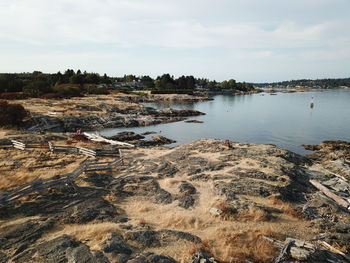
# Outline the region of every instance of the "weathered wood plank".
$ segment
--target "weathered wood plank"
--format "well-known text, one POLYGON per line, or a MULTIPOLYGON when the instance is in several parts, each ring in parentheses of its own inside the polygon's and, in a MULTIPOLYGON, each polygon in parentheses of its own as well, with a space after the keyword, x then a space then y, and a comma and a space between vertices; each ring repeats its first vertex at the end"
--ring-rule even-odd
POLYGON ((324 241, 320 241, 320 244, 324 246, 326 248, 330 250, 331 252, 339 254, 344 258, 348 260, 350 263, 350 256, 347 255, 341 251, 332 246, 326 242, 324 241))
POLYGON ((284 246, 281 250, 278 256, 274 261, 274 263, 279 263, 284 262, 284 258, 286 254, 288 254, 289 249, 290 251, 291 246, 293 246, 294 242, 295 241, 289 240, 284 246))
POLYGON ((310 183, 315 187, 322 192, 328 197, 334 200, 335 202, 344 207, 350 211, 350 206, 349 202, 348 202, 342 198, 332 192, 326 187, 320 183, 314 180, 310 180, 310 183))

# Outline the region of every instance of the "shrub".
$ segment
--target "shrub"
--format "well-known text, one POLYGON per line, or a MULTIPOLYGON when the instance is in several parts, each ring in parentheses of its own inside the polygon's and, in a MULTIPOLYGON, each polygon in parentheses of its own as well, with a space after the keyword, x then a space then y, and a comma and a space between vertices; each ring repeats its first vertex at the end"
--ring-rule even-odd
POLYGON ((103 87, 102 88, 94 87, 88 87, 87 89, 87 93, 90 94, 102 95, 106 95, 110 94, 110 93, 107 88, 103 87))
POLYGON ((23 119, 29 114, 27 112, 22 105, 18 104, 10 104, 6 101, 2 100, 0 102, 0 126, 16 126, 22 123, 23 119))
POLYGON ((4 93, 0 93, 0 99, 9 100, 14 100, 25 99, 29 97, 28 94, 20 92, 2 92, 4 93))
POLYGON ((59 85, 55 85, 53 88, 53 92, 58 94, 62 96, 63 97, 70 97, 81 96, 81 94, 82 90, 80 86, 75 84, 61 84, 59 85))

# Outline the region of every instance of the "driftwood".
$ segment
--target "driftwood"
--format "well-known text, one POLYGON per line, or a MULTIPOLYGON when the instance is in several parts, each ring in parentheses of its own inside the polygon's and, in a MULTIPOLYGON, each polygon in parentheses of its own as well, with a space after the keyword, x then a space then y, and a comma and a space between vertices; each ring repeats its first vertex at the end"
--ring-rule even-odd
POLYGON ((345 200, 332 192, 326 187, 320 183, 314 180, 310 180, 310 183, 319 190, 323 193, 328 197, 334 200, 336 203, 350 211, 350 203, 345 200))
POLYGON ((289 240, 283 247, 280 252, 280 253, 274 261, 274 263, 279 263, 283 262, 285 256, 288 255, 290 248, 293 246, 294 242, 293 240, 289 240))
POLYGON ((11 140, 12 143, 14 148, 21 149, 19 150, 24 150, 26 147, 27 146, 23 143, 15 140, 11 140))
POLYGON ((350 262, 350 256, 347 255, 341 251, 335 248, 326 242, 324 241, 320 241, 319 243, 324 246, 324 247, 328 249, 332 252, 340 255, 344 258, 350 262))
POLYGON ((135 146, 131 144, 123 142, 112 140, 107 139, 98 134, 92 134, 84 132, 83 134, 89 139, 92 141, 99 142, 104 142, 113 145, 117 145, 124 148, 134 148, 135 146))

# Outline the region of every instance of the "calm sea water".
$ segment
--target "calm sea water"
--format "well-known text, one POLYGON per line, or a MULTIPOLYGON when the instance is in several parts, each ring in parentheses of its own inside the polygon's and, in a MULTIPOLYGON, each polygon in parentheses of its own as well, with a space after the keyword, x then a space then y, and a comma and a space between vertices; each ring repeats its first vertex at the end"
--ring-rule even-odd
POLYGON ((156 131, 161 135, 178 141, 173 145, 186 143, 201 138, 209 138, 228 139, 234 141, 255 143, 272 144, 285 148, 297 153, 304 154, 308 152, 302 148, 300 144, 317 144, 325 140, 345 140, 350 141, 350 90, 327 90, 323 91, 299 93, 278 93, 277 95, 261 94, 238 96, 215 96, 213 101, 175 104, 146 104, 156 108, 163 108, 170 107, 179 109, 190 108, 206 113, 205 116, 189 118, 205 121, 201 124, 180 122, 145 127, 113 129, 108 129, 101 131, 102 135, 110 136, 122 131, 132 131, 138 133, 149 131, 156 131), (314 108, 310 108, 311 97, 314 97, 314 108))

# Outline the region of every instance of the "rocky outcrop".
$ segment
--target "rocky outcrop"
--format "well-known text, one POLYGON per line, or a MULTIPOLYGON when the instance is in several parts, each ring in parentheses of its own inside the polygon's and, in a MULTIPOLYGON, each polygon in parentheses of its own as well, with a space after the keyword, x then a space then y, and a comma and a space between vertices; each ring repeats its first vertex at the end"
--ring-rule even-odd
POLYGON ((179 121, 186 119, 186 117, 203 115, 205 113, 189 109, 184 109, 180 110, 174 109, 156 109, 148 107, 137 107, 121 108, 113 107, 115 108, 110 108, 104 113, 96 114, 96 113, 77 115, 64 115, 55 117, 38 114, 33 114, 31 121, 27 126, 29 130, 38 131, 54 131, 61 132, 63 131, 74 132, 78 129, 87 130, 97 130, 107 128, 130 127, 146 126, 179 121))
POLYGON ((53 220, 37 220, 35 221, 30 221, 20 224, 16 225, 4 232, 0 236, 0 249, 4 250, 13 249, 17 249, 15 254, 17 254, 24 250, 40 238, 46 230, 50 229, 53 225, 53 220))
MULTIPOLYGON (((223 250, 229 256, 222 261, 238 260, 256 262, 347 262, 346 253, 349 253, 350 227, 349 211, 313 186, 312 182, 317 181, 334 194, 345 200, 349 199, 350 184, 344 171, 333 166, 332 170, 328 166, 340 160, 345 166, 348 159, 348 144, 344 142, 323 144, 308 158, 271 145, 260 145, 213 140, 199 140, 173 148, 133 149, 125 152, 124 164, 112 172, 87 174, 74 184, 52 188, 45 192, 36 193, 0 211, 0 220, 6 224, 0 227, 0 262, 123 262, 127 263, 150 262, 173 263, 185 255, 192 262, 219 262, 215 257, 224 255, 223 250), (90 229, 98 228, 89 237, 73 228, 85 227, 90 229), (255 256, 265 249, 264 261, 255 256), (157 251, 161 256, 147 251, 157 251), (330 244, 337 248, 326 247, 330 244)), ((131 139, 136 134, 119 134, 131 139)))
POLYGON ((339 141, 325 141, 318 145, 303 145, 305 149, 315 151, 307 156, 313 161, 313 163, 317 163, 321 165, 326 169, 332 172, 342 176, 350 180, 350 143, 348 142, 337 140, 339 141))
POLYGON ((198 237, 185 232, 176 231, 172 230, 168 230, 152 231, 149 230, 145 231, 130 232, 126 233, 124 237, 125 239, 133 241, 137 243, 142 247, 153 247, 166 246, 172 243, 180 242, 183 240, 195 243, 201 242, 201 239, 198 237))
POLYGON ((154 178, 150 176, 129 176, 124 178, 116 179, 113 183, 112 193, 117 197, 126 196, 142 196, 150 198, 153 202, 158 203, 168 204, 172 202, 173 198, 171 194, 165 190, 160 187, 158 182, 154 178))
POLYGON ((138 134, 137 134, 133 132, 121 132, 109 137, 108 138, 108 139, 113 140, 125 142, 125 141, 129 141, 140 140, 145 138, 145 136, 138 134))

